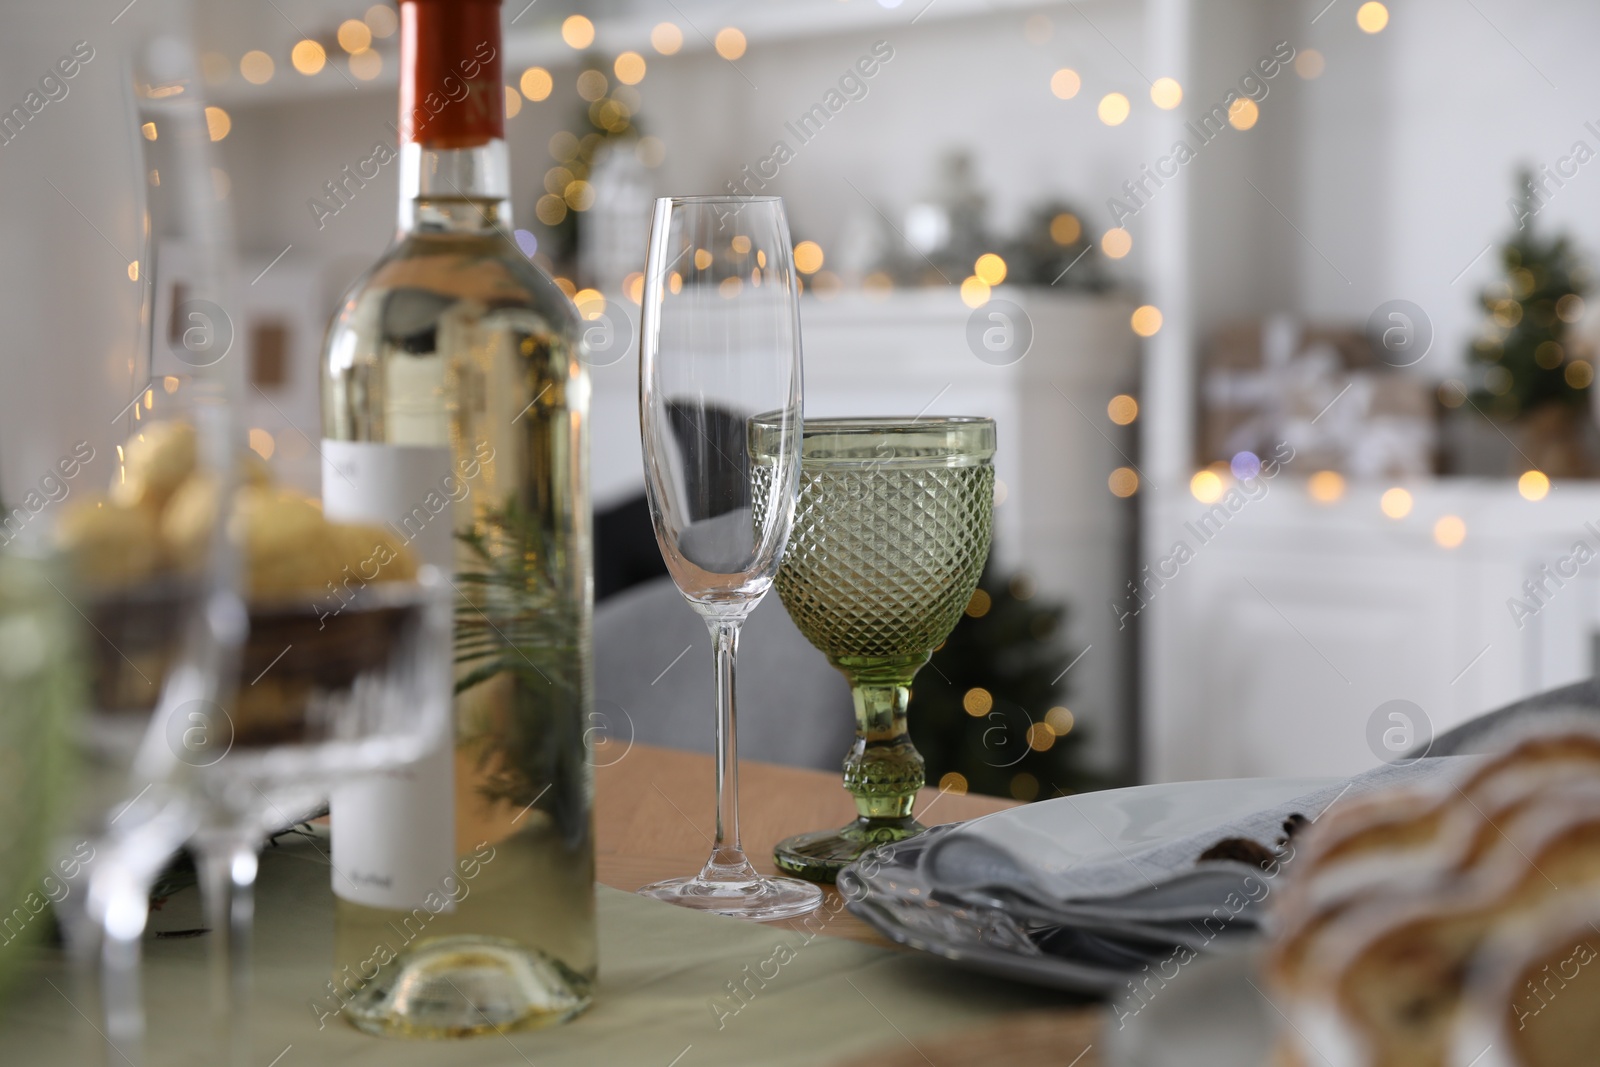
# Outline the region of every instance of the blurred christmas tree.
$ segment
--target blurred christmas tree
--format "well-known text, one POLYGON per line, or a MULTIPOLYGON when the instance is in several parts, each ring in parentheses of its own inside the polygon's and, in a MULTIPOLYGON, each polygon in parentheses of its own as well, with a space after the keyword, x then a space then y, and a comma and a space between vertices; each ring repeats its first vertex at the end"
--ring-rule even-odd
POLYGON ((916 678, 908 715, 912 740, 925 759, 928 782, 948 788, 1032 800, 1099 787, 1102 783, 1076 765, 1084 734, 1065 705, 1064 667, 1072 660, 1064 640, 1066 607, 1035 599, 1031 581, 1023 574, 1007 578, 987 569, 961 621, 916 678))
MULTIPOLYGON (((1536 200, 1529 200, 1516 233, 1500 252, 1505 275, 1480 293, 1480 305, 1489 316, 1471 350, 1474 360, 1486 366, 1471 399, 1484 411, 1505 421, 1531 416, 1543 408, 1559 405, 1577 413, 1588 405, 1588 390, 1595 376, 1586 343, 1570 328, 1583 314, 1583 297, 1590 285, 1590 274, 1566 236, 1546 238, 1537 235, 1532 224, 1536 200)), ((1519 175, 1519 188, 1531 196, 1535 191, 1529 173, 1519 175)))
POLYGON ((1075 288, 1100 291, 1110 286, 1092 237, 1086 231, 1080 215, 1065 202, 1052 199, 1030 210, 1018 235, 1006 247, 1006 259, 1011 269, 1006 277, 1014 284, 1075 288))
POLYGON ((615 83, 607 76, 608 62, 600 54, 587 54, 576 83, 583 105, 574 125, 579 132, 559 131, 548 142, 553 163, 544 177, 545 192, 535 204, 535 217, 548 229, 544 247, 558 269, 570 274, 575 272, 579 241, 580 215, 594 206, 596 189, 590 179, 603 152, 624 141, 637 148, 641 134, 636 116, 641 104, 641 95, 631 84, 615 83))

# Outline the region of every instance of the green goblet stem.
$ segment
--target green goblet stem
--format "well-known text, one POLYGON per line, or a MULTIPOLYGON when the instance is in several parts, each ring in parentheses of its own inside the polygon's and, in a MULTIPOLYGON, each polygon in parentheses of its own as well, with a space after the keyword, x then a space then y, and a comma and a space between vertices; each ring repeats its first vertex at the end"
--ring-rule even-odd
POLYGON ((832 664, 843 671, 850 682, 857 721, 857 737, 844 762, 844 785, 854 797, 859 817, 854 827, 871 840, 894 840, 922 829, 911 817, 917 794, 925 781, 925 764, 909 737, 906 718, 910 684, 916 672, 929 660, 928 652, 892 658, 835 657, 832 664))

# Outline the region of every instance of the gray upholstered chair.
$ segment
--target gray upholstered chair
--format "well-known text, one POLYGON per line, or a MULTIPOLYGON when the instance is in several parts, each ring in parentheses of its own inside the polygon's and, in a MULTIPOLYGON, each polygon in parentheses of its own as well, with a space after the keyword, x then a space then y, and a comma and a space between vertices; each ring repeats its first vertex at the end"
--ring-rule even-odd
MULTIPOLYGON (((715 712, 711 643, 704 624, 667 577, 629 588, 597 605, 594 622, 596 710, 606 717, 611 735, 622 741, 630 732, 638 742, 705 752, 714 750, 715 712)), ((739 754, 743 758, 837 771, 855 733, 850 691, 843 678, 794 626, 774 591, 753 611, 742 632, 737 669, 739 754)))

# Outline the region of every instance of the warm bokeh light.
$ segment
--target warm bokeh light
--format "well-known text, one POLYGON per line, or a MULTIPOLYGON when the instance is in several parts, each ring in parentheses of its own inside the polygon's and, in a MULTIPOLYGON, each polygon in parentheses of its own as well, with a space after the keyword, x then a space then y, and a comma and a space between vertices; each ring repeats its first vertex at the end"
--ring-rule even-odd
POLYGON ((639 305, 642 301, 642 294, 644 282, 644 275, 640 272, 634 272, 627 275, 622 284, 623 292, 631 302, 639 305))
POLYGON ((382 57, 375 49, 369 48, 351 55, 349 59, 349 66, 353 75, 362 80, 373 80, 381 74, 383 63, 382 57))
POLYGON ((1413 507, 1413 498, 1411 493, 1402 487, 1392 487, 1384 492, 1380 499, 1380 509, 1386 517, 1396 520, 1402 519, 1409 515, 1413 507))
POLYGON ((1052 728, 1045 722, 1041 721, 1030 725, 1027 732, 1026 739, 1030 748, 1035 751, 1046 751, 1052 747, 1056 740, 1056 736, 1052 728))
POLYGON ((1582 318, 1584 311, 1584 302, 1582 298, 1573 292, 1561 297, 1556 304, 1556 312, 1561 321, 1570 324, 1576 323, 1582 318))
POLYGON ((1202 470, 1193 475, 1190 482, 1190 490, 1195 499, 1203 503, 1213 503, 1221 497, 1224 491, 1224 486, 1222 480, 1215 472, 1208 470, 1202 470))
POLYGON ((735 27, 725 27, 717 32, 714 41, 715 50, 723 58, 730 61, 735 61, 742 57, 746 51, 747 43, 745 35, 735 27))
POLYGON ((158 138, 158 130, 155 122, 145 122, 140 127, 142 135, 147 141, 156 141, 158 138))
POLYGON ((1382 31, 1387 26, 1389 19, 1389 12, 1386 6, 1376 0, 1370 0, 1359 7, 1356 14, 1356 21, 1360 29, 1369 34, 1375 34, 1382 31))
POLYGON ((604 74, 598 70, 590 69, 580 73, 576 80, 576 88, 579 96, 584 100, 592 103, 598 101, 605 96, 609 88, 609 84, 604 74))
POLYGON ((1547 496, 1550 489, 1550 480, 1543 472, 1536 470, 1530 470, 1523 473, 1518 480, 1518 491, 1523 498, 1532 501, 1542 500, 1547 496))
POLYGON ((1117 259, 1125 257, 1132 249, 1132 236, 1125 228, 1118 227, 1106 231, 1101 237, 1101 251, 1110 258, 1117 259))
POLYGON ((797 270, 804 274, 812 274, 819 270, 823 265, 825 257, 822 249, 816 242, 807 240, 801 242, 794 247, 793 256, 795 266, 797 270))
POLYGON ((139 279, 139 264, 137 260, 130 262, 127 271, 129 280, 137 282, 139 279))
POLYGON ((1153 103, 1159 108, 1166 110, 1174 109, 1181 103, 1183 96, 1183 91, 1180 84, 1176 79, 1169 77, 1160 77, 1151 85, 1150 94, 1153 103))
POLYGON ((1345 478, 1339 473, 1328 469, 1314 473, 1308 480, 1307 485, 1308 495, 1319 504, 1331 504, 1342 498, 1346 488, 1345 478))
POLYGON ((626 85, 637 85, 645 76, 647 69, 646 61, 640 53, 633 51, 627 51, 620 54, 614 62, 614 72, 618 80, 626 85))
POLYGON ((1118 394, 1111 399, 1107 406, 1107 416, 1116 425, 1125 426, 1134 422, 1138 418, 1139 407, 1137 401, 1133 396, 1126 394, 1118 394))
POLYGON ((505 118, 514 118, 522 110, 523 102, 521 94, 514 88, 508 85, 504 87, 505 97, 505 118))
POLYGON ((1118 91, 1104 95, 1099 102, 1097 110, 1098 116, 1102 122, 1109 126, 1118 126, 1127 119, 1131 110, 1131 105, 1127 97, 1118 91))
POLYGON ((981 618, 989 612, 992 606, 992 598, 988 592, 980 588, 974 590, 965 609, 965 613, 970 617, 981 618))
POLYGON ((275 441, 271 433, 264 428, 254 427, 248 431, 248 442, 250 449, 257 453, 263 460, 270 460, 275 450, 275 441))
POLYGON ((1321 76, 1325 69, 1326 62, 1322 52, 1312 48, 1308 48, 1299 52, 1294 59, 1294 68, 1298 76, 1305 80, 1313 80, 1321 76))
POLYGON ((1009 790, 1013 798, 1025 802, 1030 802, 1038 796, 1039 784, 1037 779, 1033 774, 1026 772, 1021 772, 1013 776, 1009 784, 1009 790))
POLYGON ((587 180, 578 179, 570 183, 563 192, 563 198, 574 211, 584 211, 593 205, 595 198, 594 188, 587 180))
POLYGON ((1078 217, 1069 212, 1056 215, 1052 220, 1050 226, 1050 234, 1053 241, 1059 245, 1066 246, 1073 244, 1079 240, 1082 234, 1082 224, 1078 217))
POLYGON ((951 771, 941 776, 938 785, 940 791, 963 795, 967 793, 968 787, 967 779, 959 772, 951 771))
POLYGON ((271 56, 261 50, 252 50, 244 54, 240 60, 240 74, 248 82, 255 85, 262 85, 271 80, 275 72, 275 64, 271 56))
POLYGON ((730 247, 733 253, 740 255, 744 255, 748 254, 751 248, 751 242, 748 236, 741 234, 737 234, 730 240, 730 247))
POLYGON ((1126 498, 1135 494, 1139 487, 1139 478, 1137 472, 1128 467, 1117 467, 1108 478, 1108 488, 1113 495, 1119 498, 1126 498))
POLYGON ((987 303, 990 297, 991 287, 980 278, 974 275, 964 279, 960 286, 960 298, 967 307, 976 309, 987 303))
POLYGON ((373 37, 372 29, 363 20, 349 19, 341 23, 336 34, 339 45, 350 55, 370 47, 373 37))
POLYGON ((1065 706, 1054 706, 1046 713, 1044 721, 1058 737, 1069 735, 1075 724, 1075 718, 1072 712, 1065 706))
POLYGON ((585 288, 576 292, 572 299, 580 314, 586 320, 593 320, 599 318, 604 312, 606 305, 605 297, 598 290, 591 288, 585 288))
POLYGON ((549 71, 541 67, 529 67, 521 75, 519 86, 522 95, 531 101, 542 101, 548 98, 553 89, 553 79, 549 71))
POLYGON ((219 85, 224 84, 230 79, 232 72, 232 66, 226 56, 218 52, 208 51, 201 55, 201 66, 204 79, 210 85, 219 85))
POLYGON ((738 295, 742 289, 743 281, 739 276, 731 276, 723 279, 718 286, 719 293, 723 298, 730 299, 738 295))
POLYGON ((1057 98, 1065 100, 1075 97, 1081 88, 1082 81, 1080 75, 1074 70, 1070 68, 1061 68, 1052 75, 1050 81, 1050 87, 1052 92, 1057 98))
POLYGON ((646 136, 640 139, 635 149, 637 159, 648 168, 653 168, 658 166, 665 160, 666 150, 664 142, 653 136, 646 136))
MULTIPOLYGON (((575 135, 568 131, 562 130, 552 135, 547 144, 548 150, 552 158, 564 163, 575 159, 580 149, 580 143, 575 135)), ((525 88, 523 94, 527 96, 525 88)))
POLYGON ((326 53, 322 45, 309 39, 302 39, 294 45, 291 54, 292 64, 297 71, 308 76, 315 75, 323 69, 326 61, 326 53))
POLYGON ((209 139, 215 143, 226 138, 231 130, 231 116, 224 109, 214 106, 208 106, 204 108, 204 113, 209 139))
POLYGON ((379 38, 386 38, 393 35, 398 28, 398 18, 394 9, 386 4, 374 4, 365 11, 364 20, 375 36, 379 38))
POLYGON ((969 715, 980 718, 988 714, 993 706, 993 699, 988 690, 980 687, 975 687, 967 690, 963 696, 962 701, 963 708, 969 715))
POLYGON ((1593 382, 1595 375, 1591 364, 1583 360, 1576 360, 1568 364, 1564 372, 1564 377, 1567 384, 1576 390, 1586 388, 1593 382))
POLYGON ((650 35, 651 44, 660 54, 669 56, 676 53, 681 49, 683 42, 683 35, 681 31, 673 22, 662 22, 653 28, 650 35))
POLYGON ((1453 515, 1445 515, 1437 520, 1433 529, 1433 538, 1439 546, 1449 549, 1457 548, 1464 540, 1466 535, 1466 525, 1460 517, 1453 515))
POLYGON ((1132 329, 1138 336, 1146 338, 1153 336, 1160 330, 1163 322, 1163 316, 1159 309, 1152 305, 1144 305, 1137 308, 1131 315, 1130 322, 1132 329))
POLYGON ((1248 98, 1238 98, 1230 105, 1228 111, 1228 118, 1231 125, 1235 128, 1242 131, 1251 129, 1259 119, 1259 108, 1255 101, 1248 98))
POLYGON ((594 42, 595 30, 593 23, 586 16, 575 14, 565 18, 560 32, 564 41, 570 48, 581 50, 587 48, 594 42))
POLYGON ((567 205, 562 197, 554 194, 547 193, 539 198, 535 206, 535 214, 540 222, 548 226, 554 226, 559 224, 565 219, 567 212, 567 205))
POLYGON ((1003 282, 1007 273, 1007 265, 1002 257, 993 253, 985 253, 976 260, 973 271, 974 275, 990 286, 997 286, 1003 282))

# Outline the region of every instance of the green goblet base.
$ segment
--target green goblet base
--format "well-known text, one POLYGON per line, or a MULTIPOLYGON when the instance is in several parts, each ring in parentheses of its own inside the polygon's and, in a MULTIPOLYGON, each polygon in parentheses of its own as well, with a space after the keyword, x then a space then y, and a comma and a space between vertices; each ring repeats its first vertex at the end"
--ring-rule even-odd
POLYGON ((815 831, 792 836, 779 842, 774 849, 774 863, 780 870, 814 882, 833 884, 840 870, 859 859, 864 853, 876 847, 908 839, 922 833, 926 828, 912 816, 900 818, 858 818, 836 830, 815 831))

